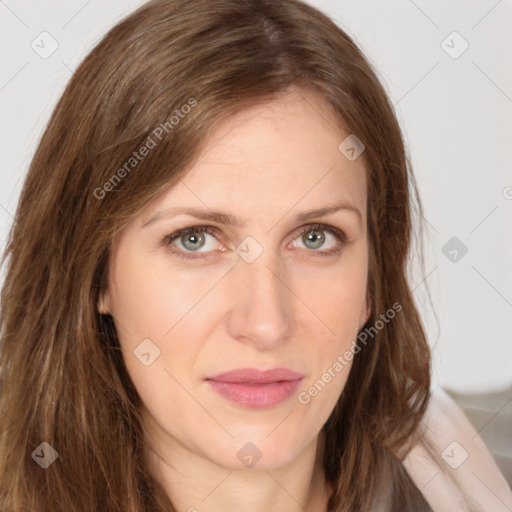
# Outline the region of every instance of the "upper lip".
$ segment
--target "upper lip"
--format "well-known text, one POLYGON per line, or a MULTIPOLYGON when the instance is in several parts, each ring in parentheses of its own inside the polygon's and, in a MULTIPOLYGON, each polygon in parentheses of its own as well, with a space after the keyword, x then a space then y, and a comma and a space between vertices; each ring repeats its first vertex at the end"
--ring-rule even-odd
POLYGON ((206 379, 220 382, 235 383, 271 383, 281 381, 291 381, 303 378, 303 375, 289 369, 283 368, 277 368, 266 370, 259 370, 255 368, 241 368, 222 373, 206 379))

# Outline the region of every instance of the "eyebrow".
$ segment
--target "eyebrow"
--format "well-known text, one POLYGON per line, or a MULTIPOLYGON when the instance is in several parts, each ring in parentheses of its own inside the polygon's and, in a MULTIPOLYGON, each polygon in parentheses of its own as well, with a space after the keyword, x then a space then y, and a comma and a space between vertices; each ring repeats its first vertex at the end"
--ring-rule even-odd
MULTIPOLYGON (((202 220, 214 222, 225 225, 239 228, 245 225, 246 221, 242 222, 234 216, 228 213, 209 209, 179 207, 175 207, 157 212, 148 219, 143 225, 141 229, 147 228, 162 219, 172 217, 179 215, 189 215, 202 220)), ((325 216, 341 210, 345 210, 356 214, 361 225, 362 223, 362 215, 359 209, 353 205, 347 202, 342 202, 317 209, 313 209, 302 212, 295 217, 295 222, 301 222, 306 221, 312 218, 325 216)))

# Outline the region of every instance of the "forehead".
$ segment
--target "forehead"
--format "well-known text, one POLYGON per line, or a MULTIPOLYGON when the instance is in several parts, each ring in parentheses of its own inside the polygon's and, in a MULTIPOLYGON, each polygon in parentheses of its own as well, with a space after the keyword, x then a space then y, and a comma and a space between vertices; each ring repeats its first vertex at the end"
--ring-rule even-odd
POLYGON ((243 219, 258 216, 317 208, 342 201, 356 205, 364 216, 366 209, 366 170, 363 155, 351 162, 337 147, 349 134, 342 130, 328 104, 317 96, 305 91, 294 91, 279 99, 248 108, 229 118, 212 133, 194 164, 182 180, 151 205, 150 212, 172 206, 186 206, 235 211, 243 219))

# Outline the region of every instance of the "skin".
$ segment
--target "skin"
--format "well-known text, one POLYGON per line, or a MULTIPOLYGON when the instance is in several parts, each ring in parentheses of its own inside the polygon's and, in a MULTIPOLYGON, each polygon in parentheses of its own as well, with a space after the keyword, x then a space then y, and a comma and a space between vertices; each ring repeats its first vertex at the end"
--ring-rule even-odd
POLYGON ((328 488, 322 469, 324 435, 320 431, 332 411, 346 383, 351 363, 338 372, 324 388, 306 404, 299 403, 298 394, 309 389, 350 346, 368 317, 367 298, 368 261, 366 175, 363 156, 350 162, 337 148, 348 133, 341 132, 327 104, 310 92, 295 90, 279 100, 252 107, 230 118, 213 134, 186 177, 153 201, 113 242, 109 271, 109 285, 98 306, 111 313, 116 323, 126 367, 143 401, 148 462, 179 511, 327 511, 328 488), (305 375, 296 392, 283 403, 264 409, 251 409, 229 402, 206 383, 204 378, 240 367, 272 368, 286 367, 305 375), (158 220, 143 227, 154 214, 176 206, 226 211, 244 223, 242 228, 182 215, 160 215, 158 220), (321 256, 341 243, 328 231, 322 231, 325 242, 310 242, 298 228, 319 222, 342 230, 348 238, 338 254, 321 256), (214 226, 216 234, 205 234, 204 245, 185 236, 165 246, 165 237, 187 226, 214 226), (358 209, 361 217, 346 208, 298 223, 295 216, 305 211, 325 207, 342 201, 358 209), (143 339, 149 339, 160 349, 160 355, 147 367, 133 354, 143 339), (235 250, 250 235, 264 250, 252 263, 247 263, 235 250), (248 441, 258 448, 262 459, 248 469, 236 454, 248 441), (170 250, 192 254, 203 258, 186 260, 170 250))

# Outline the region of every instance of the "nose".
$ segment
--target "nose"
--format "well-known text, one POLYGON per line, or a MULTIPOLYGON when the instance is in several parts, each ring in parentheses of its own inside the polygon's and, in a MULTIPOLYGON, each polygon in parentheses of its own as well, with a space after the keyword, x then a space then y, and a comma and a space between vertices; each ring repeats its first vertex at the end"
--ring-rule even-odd
POLYGON ((285 272, 284 263, 277 253, 269 250, 265 250, 253 263, 248 263, 241 258, 237 262, 229 274, 231 301, 232 306, 227 323, 229 333, 233 338, 245 343, 253 344, 258 350, 272 350, 284 342, 292 326, 291 298, 293 294, 283 278, 285 272))

